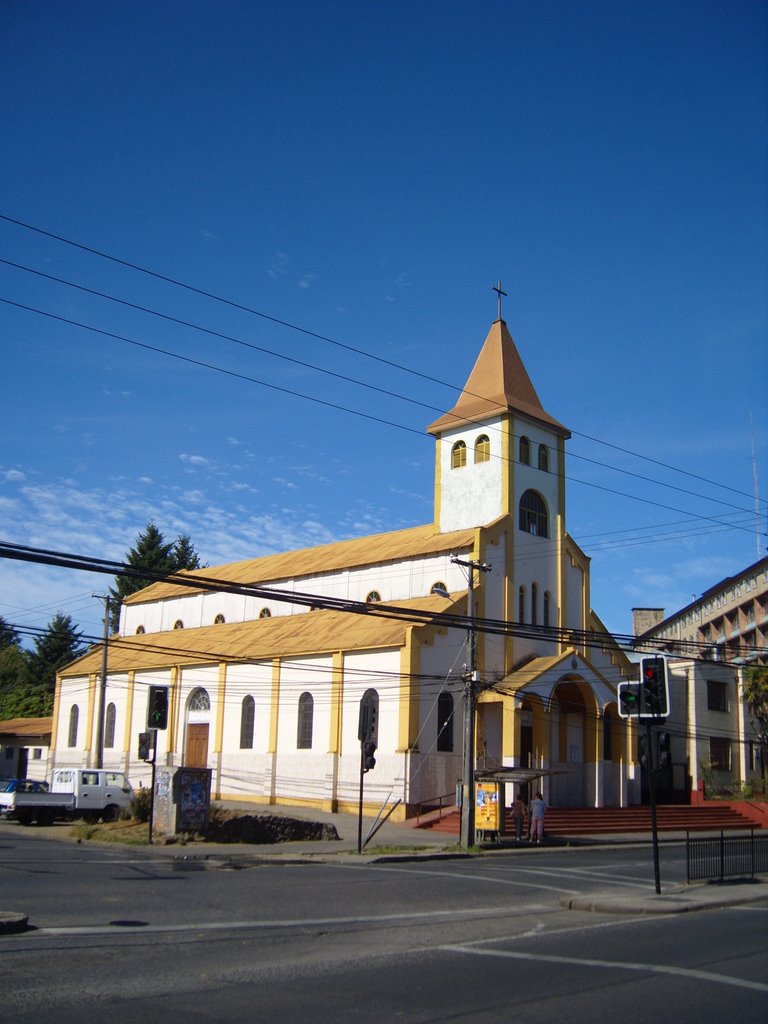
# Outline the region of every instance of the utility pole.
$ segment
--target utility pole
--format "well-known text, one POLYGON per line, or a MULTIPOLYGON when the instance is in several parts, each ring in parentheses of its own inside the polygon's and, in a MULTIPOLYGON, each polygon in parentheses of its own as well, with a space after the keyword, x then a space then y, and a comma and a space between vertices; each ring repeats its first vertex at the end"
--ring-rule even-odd
POLYGON ((475 839, 475 785, 474 781, 475 767, 475 702, 479 677, 476 662, 476 651, 477 639, 474 582, 475 570, 486 572, 491 571, 491 564, 470 560, 464 560, 452 555, 451 562, 464 567, 468 570, 468 658, 464 676, 465 687, 464 696, 464 732, 461 817, 461 844, 466 847, 474 845, 475 839))
POLYGON ((103 640, 102 663, 97 714, 96 768, 103 768, 106 687, 107 681, 108 646, 111 599, 109 595, 92 595, 96 598, 105 602, 105 607, 103 631, 103 640))

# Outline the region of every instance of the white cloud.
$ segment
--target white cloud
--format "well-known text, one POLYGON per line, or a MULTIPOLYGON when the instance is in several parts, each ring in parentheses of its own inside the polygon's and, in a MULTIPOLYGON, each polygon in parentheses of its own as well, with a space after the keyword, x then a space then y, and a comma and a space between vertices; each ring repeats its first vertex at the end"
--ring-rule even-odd
POLYGON ((5 472, 4 477, 6 481, 13 482, 26 481, 26 475, 22 471, 18 470, 9 470, 5 472))
POLYGON ((315 282, 317 278, 314 273, 304 273, 299 279, 298 286, 303 289, 307 289, 311 287, 315 282))
POLYGON ((195 455, 183 453, 179 457, 182 462, 188 465, 199 466, 206 466, 210 464, 210 462, 206 457, 199 455, 195 455))
POLYGON ((275 254, 271 263, 267 268, 267 273, 270 278, 275 281, 279 280, 284 277, 288 270, 288 266, 290 261, 288 255, 282 252, 279 252, 275 254))

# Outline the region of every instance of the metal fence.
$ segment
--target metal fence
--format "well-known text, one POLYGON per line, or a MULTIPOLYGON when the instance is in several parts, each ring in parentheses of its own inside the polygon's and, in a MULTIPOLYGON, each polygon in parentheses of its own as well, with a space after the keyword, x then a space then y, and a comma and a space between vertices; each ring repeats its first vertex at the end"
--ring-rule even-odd
POLYGON ((722 881, 727 877, 743 877, 768 872, 768 834, 763 833, 756 835, 753 830, 749 835, 725 835, 722 831, 719 837, 691 837, 690 833, 686 833, 686 850, 687 880, 717 880, 722 881))

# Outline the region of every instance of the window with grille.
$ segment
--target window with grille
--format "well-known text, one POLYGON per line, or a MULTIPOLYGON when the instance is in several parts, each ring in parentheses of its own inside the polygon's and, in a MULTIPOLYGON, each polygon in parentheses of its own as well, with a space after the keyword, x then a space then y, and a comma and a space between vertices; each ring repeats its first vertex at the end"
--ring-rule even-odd
POLYGON ((540 494, 532 490, 528 490, 522 495, 519 505, 519 528, 523 531, 544 538, 548 537, 548 516, 546 504, 540 494))

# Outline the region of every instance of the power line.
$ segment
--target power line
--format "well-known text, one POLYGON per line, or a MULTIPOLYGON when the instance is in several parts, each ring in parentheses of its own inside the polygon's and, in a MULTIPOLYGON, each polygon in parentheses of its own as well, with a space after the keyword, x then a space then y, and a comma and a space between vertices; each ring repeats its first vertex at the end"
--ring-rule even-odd
MULTIPOLYGON (((603 630, 586 630, 567 627, 538 625, 431 610, 392 604, 363 602, 296 591, 284 591, 277 587, 254 584, 245 585, 205 575, 198 570, 185 574, 165 576, 115 561, 0 542, 0 557, 106 574, 124 576, 155 582, 162 582, 199 591, 209 591, 259 597, 313 609, 319 608, 366 616, 393 619, 409 623, 467 630, 471 622, 478 632, 583 647, 643 649, 656 649, 665 641, 655 640, 650 641, 627 634, 613 634, 603 630)), ((711 643, 675 639, 674 646, 685 651, 710 650, 711 643)), ((747 652, 758 652, 759 648, 746 647, 747 652)))
MULTIPOLYGON (((126 343, 130 345, 238 379, 349 414, 383 425, 411 433, 423 439, 423 432, 394 421, 287 388, 235 371, 154 345, 121 335, 55 314, 0 296, 0 302, 60 322, 126 343)), ((689 512, 661 502, 628 493, 569 475, 568 480, 612 494, 697 519, 723 525, 716 517, 689 512)), ((734 529, 752 533, 752 527, 733 525, 734 529)), ((650 481, 661 486, 668 486, 676 490, 684 490, 673 485, 667 485, 657 481, 650 481)), ((716 499, 694 495, 723 504, 729 504, 716 499)), ((638 475, 617 468, 617 471, 633 476, 638 475)), ((746 514, 749 510, 738 509, 746 514)), ((690 494, 695 492, 683 491, 690 494)))
MULTIPOLYGON (((206 298, 331 345, 454 391, 461 390, 456 385, 357 347, 342 342, 254 308, 127 260, 75 241, 66 237, 0 213, 0 219, 14 225, 145 275, 206 298)), ((753 495, 721 483, 651 458, 617 445, 578 431, 571 431, 576 435, 626 454, 669 470, 752 499, 753 495)))

